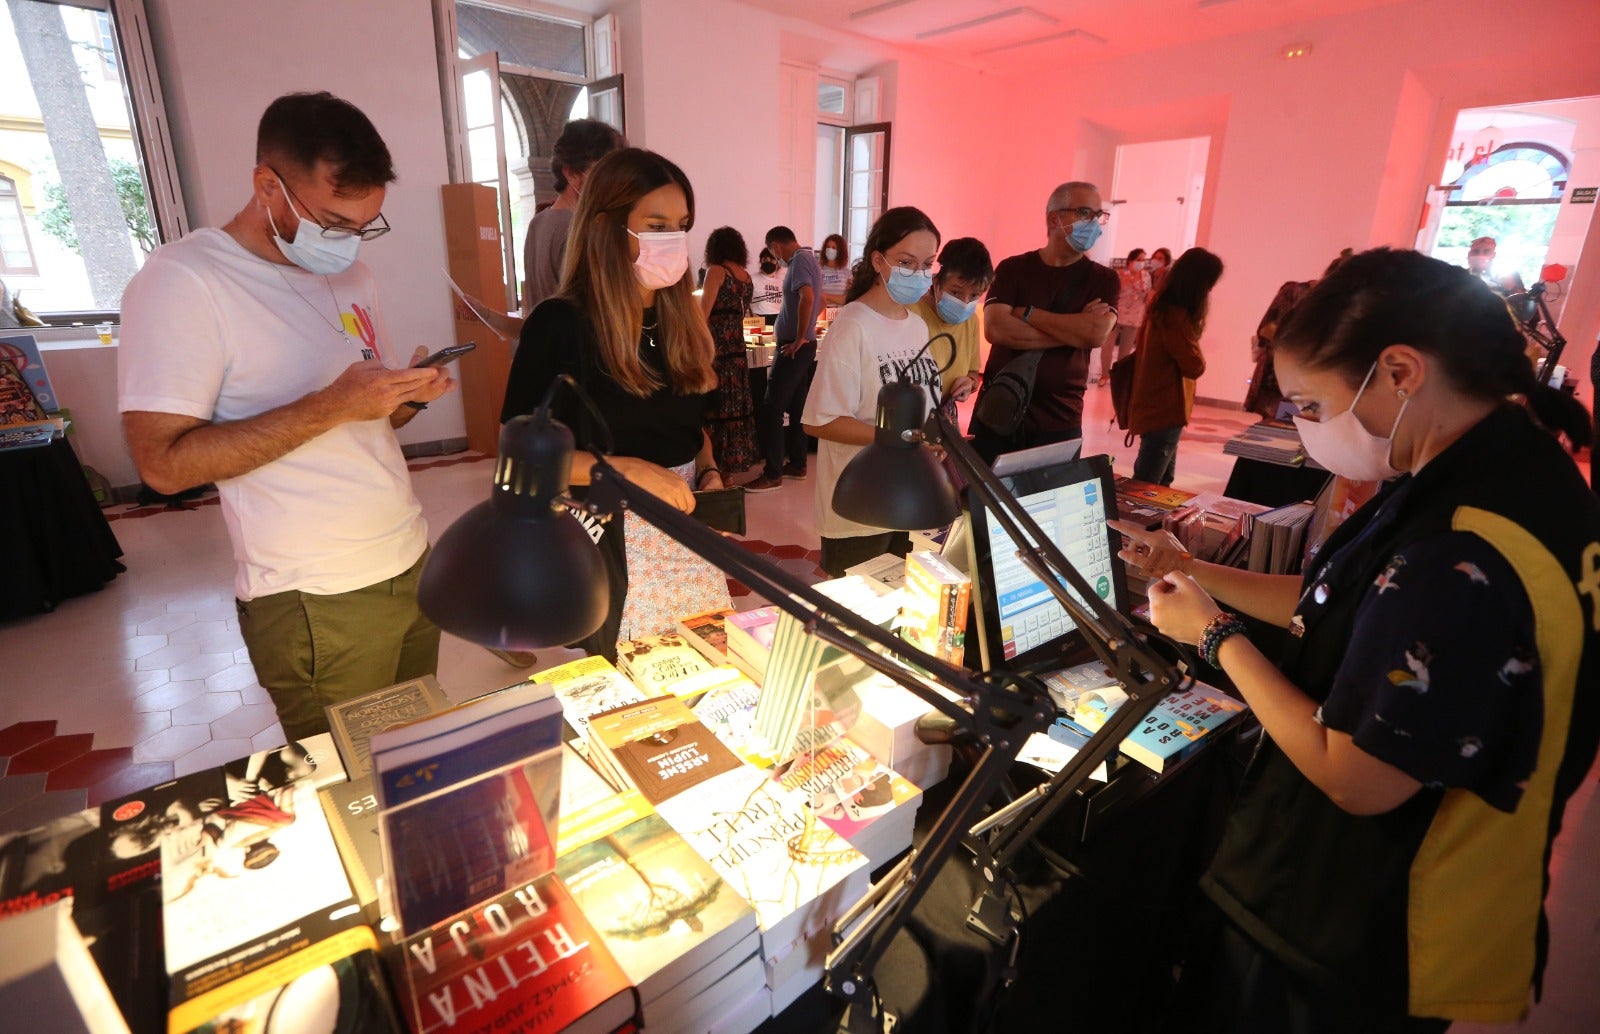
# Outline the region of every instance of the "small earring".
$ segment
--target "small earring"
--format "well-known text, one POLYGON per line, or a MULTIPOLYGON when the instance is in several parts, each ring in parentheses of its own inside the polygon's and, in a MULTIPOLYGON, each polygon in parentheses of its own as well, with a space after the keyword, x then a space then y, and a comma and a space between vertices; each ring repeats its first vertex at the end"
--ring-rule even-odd
POLYGON ((1408 394, 1406 390, 1402 388, 1397 390, 1396 394, 1399 399, 1406 399, 1408 394))

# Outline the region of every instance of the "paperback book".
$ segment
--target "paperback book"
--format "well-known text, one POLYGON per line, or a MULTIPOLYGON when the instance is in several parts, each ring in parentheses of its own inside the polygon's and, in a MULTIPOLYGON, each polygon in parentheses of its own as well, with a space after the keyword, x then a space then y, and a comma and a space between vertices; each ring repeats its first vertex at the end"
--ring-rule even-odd
POLYGON ((669 632, 618 642, 618 669, 648 698, 671 692, 674 684, 709 670, 713 667, 679 632, 669 632))
MULTIPOLYGON (((1119 748, 1122 753, 1156 772, 1161 772, 1196 749, 1204 739, 1249 709, 1243 702, 1214 687, 1196 681, 1190 688, 1164 697, 1138 726, 1124 738, 1119 748)), ((1079 723, 1090 730, 1098 730, 1120 702, 1103 696, 1104 690, 1081 698, 1076 715, 1079 723)))
POLYGON ((29 388, 31 393, 46 414, 56 414, 61 405, 47 371, 35 335, 24 333, 0 333, 0 361, 11 362, 29 388))
POLYGON ((433 716, 375 734, 372 745, 385 871, 394 904, 390 912, 407 932, 424 929, 551 871, 554 865, 554 826, 561 781, 561 714, 559 702, 544 687, 524 683, 482 697, 433 716))
POLYGON ((561 882, 554 874, 519 886, 478 907, 406 939, 402 947, 406 993, 414 1034, 511 1030, 533 1034, 569 1030, 585 1034, 608 1034, 637 1019, 637 997, 628 979, 561 882))
POLYGON ((806 750, 776 769, 773 776, 784 788, 804 794, 814 814, 863 853, 874 869, 911 846, 915 816, 922 790, 885 766, 846 735, 813 750, 806 750))
POLYGON ((761 690, 755 683, 742 673, 735 670, 735 676, 709 689, 691 706, 695 717, 713 733, 723 744, 748 763, 763 767, 770 766, 769 750, 755 739, 755 716, 761 690))
POLYGON ((450 706, 435 677, 430 675, 381 689, 369 694, 330 705, 325 710, 334 742, 352 779, 371 772, 370 738, 373 734, 390 727, 443 711, 450 706))
POLYGON ((650 813, 619 827, 587 823, 589 840, 566 849, 558 862, 558 873, 575 900, 639 992, 647 1025, 656 1024, 653 1003, 688 977, 723 956, 730 947, 758 930, 754 910, 660 816, 650 813))
POLYGON ((779 612, 776 606, 765 606, 729 615, 726 625, 730 660, 759 684, 763 684, 768 660, 773 644, 779 612))
POLYGON ((598 714, 591 719, 591 743, 596 753, 606 755, 651 804, 658 804, 717 775, 743 766, 741 760, 696 719, 687 704, 676 696, 666 695, 598 714))
POLYGON ((646 696, 602 656, 589 656, 534 674, 530 681, 550 687, 559 702, 566 721, 573 730, 579 747, 607 780, 618 790, 628 785, 623 774, 612 769, 607 762, 588 750, 589 720, 592 715, 644 700, 646 696))
POLYGON ((319 797, 352 889, 369 922, 380 923, 383 904, 381 884, 384 872, 378 820, 379 807, 371 773, 319 790, 319 797))
POLYGON ((968 576, 958 571, 944 558, 932 552, 910 553, 905 560, 905 573, 900 630, 902 637, 925 652, 958 666, 963 665, 971 582, 968 576))
POLYGON ((713 665, 732 664, 729 655, 727 621, 735 611, 731 608, 720 608, 688 616, 677 622, 677 631, 682 634, 686 642, 697 650, 713 665))
POLYGON ((657 805, 658 812, 755 910, 761 927, 763 950, 793 944, 807 929, 819 929, 839 916, 865 890, 868 871, 864 857, 809 809, 803 794, 786 789, 761 770, 742 765, 657 805))

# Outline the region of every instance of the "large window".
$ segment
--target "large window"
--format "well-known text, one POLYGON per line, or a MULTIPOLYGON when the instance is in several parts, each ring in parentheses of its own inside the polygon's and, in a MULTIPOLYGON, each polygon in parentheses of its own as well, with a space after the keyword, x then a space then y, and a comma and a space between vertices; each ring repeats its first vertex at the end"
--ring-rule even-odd
POLYGON ((1566 156, 1552 147, 1534 142, 1508 143, 1465 168, 1447 195, 1432 254, 1438 259, 1465 266, 1471 241, 1484 236, 1496 238, 1497 246, 1492 274, 1507 279, 1519 278, 1523 284, 1532 284, 1539 278, 1567 186, 1569 166, 1566 156))
POLYGON ((186 229, 164 120, 141 0, 9 0, 0 7, 0 167, 7 171, 0 185, 0 238, 6 284, 33 312, 52 323, 87 322, 118 310, 124 287, 150 250, 186 229))

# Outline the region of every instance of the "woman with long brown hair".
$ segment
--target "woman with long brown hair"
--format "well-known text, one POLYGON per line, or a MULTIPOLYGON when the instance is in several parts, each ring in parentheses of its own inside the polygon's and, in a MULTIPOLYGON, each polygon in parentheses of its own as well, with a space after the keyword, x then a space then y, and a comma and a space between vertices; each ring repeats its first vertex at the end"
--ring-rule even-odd
MULTIPOLYGON (((704 421, 709 394, 716 386, 711 335, 693 296, 686 234, 694 219, 694 194, 681 168, 654 152, 629 147, 606 156, 590 170, 573 223, 559 292, 529 314, 511 370, 501 420, 534 411, 557 375, 570 374, 586 389, 610 431, 614 448, 608 460, 629 479, 685 512, 693 511, 695 488, 722 488, 704 421)), ((728 605, 727 583, 719 571, 640 520, 619 518, 600 529, 613 587, 608 624, 578 646, 614 658, 616 640, 666 631, 682 614, 728 605)), ((559 391, 551 411, 574 431, 576 447, 570 481, 579 496, 588 484, 595 450, 601 441, 592 421, 571 393, 559 391)))

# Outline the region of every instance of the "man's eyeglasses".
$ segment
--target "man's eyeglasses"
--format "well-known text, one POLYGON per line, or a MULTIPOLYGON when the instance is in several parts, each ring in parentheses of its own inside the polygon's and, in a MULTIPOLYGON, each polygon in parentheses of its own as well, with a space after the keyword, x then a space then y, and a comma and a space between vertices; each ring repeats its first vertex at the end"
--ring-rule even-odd
POLYGON ((278 178, 292 202, 299 202, 295 214, 300 216, 304 210, 303 218, 308 218, 319 227, 322 236, 331 239, 343 239, 351 237, 358 237, 363 241, 369 241, 382 236, 392 229, 381 212, 374 220, 365 227, 359 228, 337 224, 325 225, 310 214, 310 208, 302 202, 279 176, 278 178))
POLYGON ((1054 213, 1066 214, 1073 217, 1074 221, 1087 221, 1092 220, 1104 225, 1109 221, 1110 215, 1109 211, 1085 207, 1061 208, 1050 210, 1054 213))

